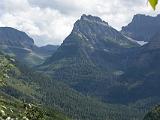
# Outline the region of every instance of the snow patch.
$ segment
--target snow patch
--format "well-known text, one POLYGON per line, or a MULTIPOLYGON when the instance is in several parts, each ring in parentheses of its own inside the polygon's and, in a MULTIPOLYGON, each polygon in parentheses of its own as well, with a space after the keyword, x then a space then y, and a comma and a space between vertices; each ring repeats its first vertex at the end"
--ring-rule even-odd
POLYGON ((149 42, 141 41, 136 41, 138 44, 142 46, 148 43, 149 42))
POLYGON ((104 49, 105 52, 109 52, 109 50, 108 49, 104 49))
POLYGON ((148 42, 143 41, 139 41, 126 36, 125 35, 126 38, 133 42, 135 42, 142 46, 148 43, 148 42))

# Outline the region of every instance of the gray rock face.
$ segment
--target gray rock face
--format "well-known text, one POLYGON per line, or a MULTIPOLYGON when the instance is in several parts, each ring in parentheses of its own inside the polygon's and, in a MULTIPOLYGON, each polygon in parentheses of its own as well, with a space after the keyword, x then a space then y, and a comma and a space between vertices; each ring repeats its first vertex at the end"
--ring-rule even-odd
POLYGON ((143 41, 150 41, 153 36, 158 33, 159 33, 160 29, 160 15, 158 15, 155 17, 154 17, 143 15, 137 14, 139 15, 135 15, 131 23, 126 26, 122 27, 121 33, 123 33, 123 34, 136 40, 143 41))
POLYGON ((78 20, 75 24, 72 32, 77 33, 79 35, 80 35, 85 38, 89 42, 92 47, 92 48, 101 49, 115 49, 119 47, 126 48, 132 47, 137 45, 135 44, 137 43, 132 42, 129 40, 119 32, 115 29, 110 26, 109 25, 109 24, 101 19, 101 18, 89 15, 83 15, 80 20, 78 20))
POLYGON ((122 51, 128 48, 136 47, 139 45, 138 44, 134 42, 129 40, 123 35, 115 29, 110 26, 109 25, 108 23, 104 21, 100 18, 95 16, 87 15, 82 15, 80 19, 79 20, 75 22, 74 27, 70 35, 65 39, 63 43, 53 56, 46 61, 46 63, 52 63, 54 60, 61 59, 65 58, 67 56, 71 56, 72 54, 72 58, 75 54, 77 56, 79 52, 80 55, 85 54, 82 56, 84 56, 92 61, 97 61, 97 60, 102 62, 101 60, 103 59, 103 63, 105 60, 104 55, 104 53, 108 60, 109 57, 107 57, 108 53, 112 54, 116 53, 120 53, 120 51, 122 51))

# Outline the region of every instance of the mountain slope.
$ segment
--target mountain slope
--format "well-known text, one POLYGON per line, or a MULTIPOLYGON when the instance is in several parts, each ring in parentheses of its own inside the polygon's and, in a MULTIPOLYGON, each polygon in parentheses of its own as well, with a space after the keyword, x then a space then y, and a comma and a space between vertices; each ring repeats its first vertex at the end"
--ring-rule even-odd
MULTIPOLYGON (((160 101, 159 90, 160 86, 159 80, 160 62, 159 42, 160 38, 158 33, 149 42, 149 43, 141 47, 134 42, 128 39, 123 35, 98 17, 83 15, 75 24, 72 33, 67 37, 63 43, 52 56, 46 60, 44 64, 38 66, 39 72, 35 72, 20 64, 14 63, 16 67, 10 74, 10 78, 6 79, 7 84, 8 86, 1 87, 0 91, 5 94, 13 97, 19 100, 30 102, 33 101, 44 106, 51 107, 66 114, 73 119, 90 120, 104 120, 108 119, 115 120, 138 120, 142 119, 145 112, 152 106, 160 101), (110 103, 117 103, 115 104, 107 104, 110 103)), ((18 46, 24 47, 25 43, 18 46)), ((16 44, 17 47, 18 40, 16 44)), ((51 50, 47 48, 47 50, 51 50)))
POLYGON ((50 75, 55 79, 64 82, 70 86, 74 89, 86 95, 93 96, 107 103, 130 104, 136 103, 141 101, 146 103, 142 103, 147 108, 156 104, 160 99, 158 92, 160 87, 159 86, 160 57, 159 50, 159 34, 155 35, 150 41, 149 43, 141 47, 129 40, 124 36, 120 33, 108 25, 107 23, 96 17, 83 15, 80 20, 75 23, 72 33, 65 39, 63 43, 55 53, 42 65, 39 68, 40 71, 44 71, 50 75), (127 47, 124 45, 128 44, 127 47))
POLYGON ((70 120, 66 116, 59 112, 48 108, 46 106, 38 105, 37 106, 38 102, 36 103, 35 103, 36 101, 33 102, 33 98, 30 102, 34 103, 33 104, 29 103, 25 102, 27 103, 23 102, 28 100, 24 98, 22 103, 22 97, 21 99, 17 99, 19 95, 20 96, 26 98, 28 97, 31 100, 31 96, 29 94, 30 92, 21 92, 25 90, 26 87, 27 89, 31 91, 31 88, 24 84, 24 82, 22 83, 14 78, 13 79, 12 75, 13 70, 15 75, 17 74, 18 70, 14 64, 13 65, 14 60, 11 58, 0 53, 0 95, 0 118, 1 120, 12 119, 32 119, 41 120, 43 119, 48 120, 52 119, 57 120, 70 120), (15 82, 14 84, 16 84, 20 86, 15 88, 14 89, 12 81, 13 82, 15 82))
MULTIPOLYGON (((47 111, 46 115, 49 115, 52 120, 55 116, 59 120, 59 118, 66 120, 69 120, 64 115, 56 111, 60 111, 66 114, 72 118, 74 119, 89 120, 103 120, 107 119, 122 120, 126 119, 128 120, 132 120, 132 118, 134 118, 138 119, 142 118, 144 113, 139 111, 138 109, 128 107, 119 105, 104 104, 90 97, 87 97, 70 88, 66 85, 62 83, 56 81, 43 74, 36 73, 25 66, 19 65, 12 63, 15 67, 8 73, 9 78, 5 79, 6 86, 4 86, 0 87, 0 93, 3 93, 2 96, 8 96, 18 100, 19 101, 24 101, 28 103, 37 104, 41 104, 43 111, 47 111), (52 109, 48 111, 48 107, 54 108, 57 110, 55 111, 51 111, 52 109), (58 117, 59 115, 63 117, 58 117)), ((22 111, 24 111, 23 107, 23 103, 14 101, 14 99, 12 103, 8 105, 8 102, 4 102, 3 103, 4 99, 2 99, 2 103, 0 101, 0 104, 6 105, 8 111, 8 106, 14 109, 22 111), (14 102, 17 104, 17 108, 14 108, 14 102)), ((5 98, 5 101, 9 101, 13 99, 5 98)), ((5 58, 5 60, 10 60, 10 58, 5 58)))
POLYGON ((160 75, 160 51, 160 35, 158 34, 156 35, 155 35, 149 43, 143 46, 136 51, 133 52, 129 58, 128 63, 128 67, 124 73, 119 79, 119 80, 122 85, 124 89, 124 91, 117 90, 113 95, 115 96, 123 93, 124 98, 123 96, 122 98, 124 103, 129 102, 134 102, 141 99, 153 98, 154 99, 155 98, 159 101, 160 96, 158 91, 160 90, 160 83, 159 79, 160 75))
POLYGON ((138 44, 129 40, 119 32, 110 26, 105 22, 99 18, 94 16, 88 15, 90 16, 84 15, 75 24, 73 30, 69 36, 65 39, 63 43, 53 55, 53 56, 46 60, 46 62, 38 67, 39 71, 45 72, 51 75, 55 79, 64 82, 73 88, 86 95, 95 96, 107 102, 107 98, 109 89, 117 83, 117 81, 112 79, 116 76, 123 73, 124 66, 126 58, 127 58, 126 53, 132 49, 140 46, 138 44))
POLYGON ((53 54, 53 53, 57 48, 57 46, 51 46, 37 47, 34 43, 33 39, 29 37, 26 33, 19 31, 13 28, 7 27, 0 27, 0 50, 7 54, 17 57, 15 58, 21 62, 25 63, 29 65, 36 65, 41 63, 47 58, 53 54))
POLYGON ((125 35, 139 41, 147 41, 151 40, 151 39, 155 34, 159 33, 160 29, 160 15, 158 15, 155 17, 148 16, 139 14, 137 15, 135 15, 131 23, 126 26, 122 27, 122 31, 121 32, 125 35))

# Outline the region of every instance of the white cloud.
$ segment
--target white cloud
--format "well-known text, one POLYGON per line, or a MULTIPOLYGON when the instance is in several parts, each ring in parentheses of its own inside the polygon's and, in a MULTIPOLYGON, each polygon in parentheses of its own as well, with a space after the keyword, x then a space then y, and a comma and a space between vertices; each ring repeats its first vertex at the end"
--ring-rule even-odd
POLYGON ((80 1, 74 0, 1 0, 0 5, 0 26, 8 26, 13 27, 26 32, 33 37, 38 45, 51 44, 60 44, 71 31, 74 23, 82 14, 90 14, 94 15, 99 16, 109 23, 112 26, 118 29, 119 29, 124 25, 128 24, 131 20, 134 14, 140 13, 143 14, 143 13, 151 15, 156 15, 160 10, 160 8, 158 8, 157 12, 153 12, 153 10, 148 6, 147 5, 147 0, 146 1, 142 0, 112 0, 113 1, 107 0, 78 0, 80 1))

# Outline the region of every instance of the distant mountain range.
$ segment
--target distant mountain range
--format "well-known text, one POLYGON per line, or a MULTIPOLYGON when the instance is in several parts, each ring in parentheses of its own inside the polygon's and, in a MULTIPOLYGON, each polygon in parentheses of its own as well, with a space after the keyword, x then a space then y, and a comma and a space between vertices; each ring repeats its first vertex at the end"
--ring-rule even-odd
POLYGON ((0 28, 0 48, 3 53, 14 56, 21 63, 17 65, 16 76, 12 76, 13 80, 9 81, 10 87, 6 89, 2 89, 5 94, 16 97, 18 99, 22 96, 29 101, 33 99, 43 103, 47 106, 51 106, 63 112, 73 119, 88 120, 103 120, 107 119, 122 120, 140 120, 143 118, 146 111, 156 104, 160 102, 160 93, 159 95, 160 87, 160 39, 159 28, 160 16, 153 17, 142 15, 135 15, 131 23, 127 26, 122 28, 122 31, 118 31, 109 25, 109 24, 98 17, 84 14, 80 19, 75 22, 73 30, 60 46, 54 46, 50 45, 42 47, 37 47, 34 43, 33 39, 29 37, 26 33, 17 30, 13 28, 0 28), (24 64, 33 66, 34 71, 29 70, 24 66, 20 64, 24 64), (146 45, 139 45, 137 41, 145 41, 146 45))
POLYGON ((3 52, 8 54, 12 56, 15 56, 18 61, 19 59, 19 61, 27 64, 33 66, 31 65, 36 65, 44 62, 47 57, 51 56, 58 47, 58 46, 49 45, 47 46, 42 47, 38 47, 34 44, 34 40, 25 33, 20 31, 13 28, 7 27, 0 27, 0 48, 3 52))

